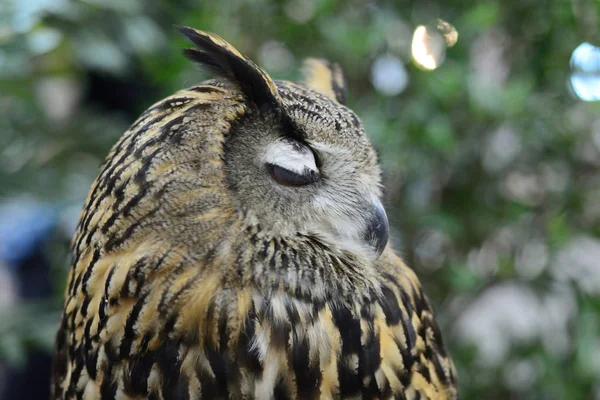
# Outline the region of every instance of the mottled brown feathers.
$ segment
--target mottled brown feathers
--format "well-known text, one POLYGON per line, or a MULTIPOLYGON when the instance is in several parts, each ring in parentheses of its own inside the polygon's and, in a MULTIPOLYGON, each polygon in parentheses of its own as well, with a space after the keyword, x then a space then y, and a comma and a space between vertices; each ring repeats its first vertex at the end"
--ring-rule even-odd
POLYGON ((335 71, 308 78, 308 86, 274 81, 219 37, 183 27, 182 31, 199 48, 186 54, 236 85, 213 81, 181 91, 153 105, 136 120, 110 152, 90 190, 72 245, 72 263, 67 285, 63 317, 57 337, 53 376, 53 399, 334 399, 343 398, 456 399, 456 377, 429 304, 414 273, 388 248, 373 262, 317 232, 290 229, 312 217, 309 211, 325 215, 337 206, 312 195, 309 188, 291 189, 272 186, 267 170, 251 156, 264 142, 287 134, 286 129, 302 130, 301 140, 321 151, 320 168, 327 172, 315 186, 320 196, 345 194, 339 201, 361 197, 363 188, 371 197, 378 195, 379 173, 373 151, 355 114, 341 104, 343 98, 330 82, 338 82, 335 71), (339 168, 351 179, 340 186, 327 186, 339 168), (319 208, 302 208, 307 201, 318 203, 319 208), (293 127, 281 121, 284 114, 293 127), (363 175, 370 180, 361 188, 363 175))

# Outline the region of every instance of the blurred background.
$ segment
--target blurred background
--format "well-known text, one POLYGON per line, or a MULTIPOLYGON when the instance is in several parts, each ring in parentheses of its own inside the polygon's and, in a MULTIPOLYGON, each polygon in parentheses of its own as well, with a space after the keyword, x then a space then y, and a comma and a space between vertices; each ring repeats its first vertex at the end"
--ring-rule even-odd
POLYGON ((220 34, 278 79, 298 79, 301 60, 309 56, 325 57, 342 65, 349 83, 349 105, 362 119, 383 164, 387 208, 395 244, 420 277, 435 307, 449 348, 458 367, 461 399, 600 399, 600 95, 600 3, 596 0, 369 1, 307 0, 187 1, 145 0, 1 0, 0 13, 0 399, 42 399, 48 396, 50 360, 68 266, 68 248, 85 196, 109 148, 146 107, 177 90, 200 82, 207 77, 183 58, 180 51, 186 45, 172 26, 188 25, 220 34))

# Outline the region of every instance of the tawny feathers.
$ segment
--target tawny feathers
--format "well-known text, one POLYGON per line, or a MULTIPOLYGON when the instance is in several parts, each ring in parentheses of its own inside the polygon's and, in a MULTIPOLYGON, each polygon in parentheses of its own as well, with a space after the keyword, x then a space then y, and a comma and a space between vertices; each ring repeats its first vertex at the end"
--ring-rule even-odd
POLYGON ((380 172, 376 157, 357 116, 344 105, 344 84, 339 67, 317 59, 308 62, 306 84, 275 81, 221 38, 189 28, 180 29, 197 47, 185 54, 217 75, 218 79, 184 90, 153 105, 135 122, 112 149, 90 191, 72 246, 73 259, 67 288, 63 318, 58 334, 53 379, 53 399, 324 399, 353 398, 456 399, 454 367, 446 352, 430 306, 414 273, 387 246, 387 220, 381 204, 380 172))

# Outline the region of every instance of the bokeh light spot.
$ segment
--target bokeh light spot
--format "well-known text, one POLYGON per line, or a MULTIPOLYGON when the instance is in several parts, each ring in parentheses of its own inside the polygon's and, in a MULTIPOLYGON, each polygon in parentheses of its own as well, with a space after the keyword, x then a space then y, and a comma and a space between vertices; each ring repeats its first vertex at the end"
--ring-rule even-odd
POLYGON ((576 48, 573 52, 570 60, 570 64, 572 72, 570 80, 570 85, 575 95, 582 100, 587 101, 596 101, 600 100, 600 48, 586 42, 584 42, 576 48))
POLYGON ((446 42, 443 36, 435 30, 428 29, 426 26, 420 25, 415 29, 412 41, 411 50, 413 58, 416 64, 426 70, 433 70, 440 66, 444 59, 446 47, 446 42))
POLYGON ((386 54, 377 58, 373 64, 371 70, 371 79, 374 86, 378 92, 388 96, 393 96, 402 92, 406 87, 408 85, 409 77, 401 60, 390 54, 386 54))

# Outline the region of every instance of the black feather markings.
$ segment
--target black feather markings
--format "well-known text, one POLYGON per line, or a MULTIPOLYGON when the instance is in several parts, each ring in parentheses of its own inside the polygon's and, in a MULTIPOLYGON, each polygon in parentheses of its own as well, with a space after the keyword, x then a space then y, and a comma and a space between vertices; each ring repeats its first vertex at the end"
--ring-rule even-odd
POLYGON ((238 85, 249 101, 255 103, 259 108, 266 107, 273 109, 278 109, 280 105, 279 95, 275 85, 271 78, 255 64, 237 51, 234 47, 216 35, 210 34, 188 27, 178 27, 179 32, 198 48, 184 49, 183 53, 189 59, 201 65, 212 73, 228 80, 238 85))

